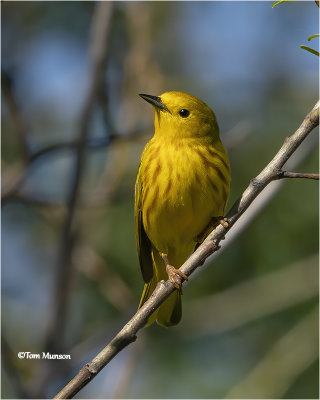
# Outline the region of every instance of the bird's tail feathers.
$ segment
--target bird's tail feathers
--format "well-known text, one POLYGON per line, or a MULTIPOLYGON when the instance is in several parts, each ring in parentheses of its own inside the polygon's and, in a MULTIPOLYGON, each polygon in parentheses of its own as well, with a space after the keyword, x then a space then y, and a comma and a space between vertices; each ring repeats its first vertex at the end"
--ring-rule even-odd
MULTIPOLYGON (((181 319, 182 314, 181 295, 178 291, 174 291, 150 317, 146 325, 147 326, 151 325, 155 320, 161 325, 167 327, 178 324, 181 319)), ((153 267, 153 277, 149 282, 145 284, 139 305, 139 308, 146 302, 156 287, 157 283, 161 280, 167 280, 168 278, 165 269, 164 263, 158 252, 155 250, 152 251, 153 267)))

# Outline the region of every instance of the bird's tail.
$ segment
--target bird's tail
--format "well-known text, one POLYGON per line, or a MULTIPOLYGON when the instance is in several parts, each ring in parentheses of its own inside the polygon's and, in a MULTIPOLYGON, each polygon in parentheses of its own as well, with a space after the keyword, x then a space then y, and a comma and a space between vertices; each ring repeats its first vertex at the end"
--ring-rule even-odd
MULTIPOLYGON (((147 326, 151 325, 156 319, 160 325, 168 327, 178 324, 181 319, 182 314, 181 295, 176 289, 150 317, 146 325, 147 326)), ((159 255, 158 251, 154 250, 152 251, 153 267, 153 277, 149 282, 145 284, 139 305, 139 308, 146 302, 154 290, 157 284, 161 280, 167 280, 168 276, 165 269, 165 265, 163 260, 159 255)))

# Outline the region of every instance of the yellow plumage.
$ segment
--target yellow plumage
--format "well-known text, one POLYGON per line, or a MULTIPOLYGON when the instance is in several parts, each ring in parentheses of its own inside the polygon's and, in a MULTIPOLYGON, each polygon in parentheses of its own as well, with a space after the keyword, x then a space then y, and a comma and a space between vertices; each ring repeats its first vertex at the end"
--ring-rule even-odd
MULTIPOLYGON (((169 279, 163 255, 166 255, 170 265, 179 268, 193 251, 204 232, 209 233, 213 228, 209 221, 223 215, 229 193, 230 171, 228 157, 219 137, 219 131, 215 116, 211 109, 199 99, 182 92, 167 92, 158 97, 147 95, 140 95, 155 107, 155 133, 143 151, 137 176, 135 196, 135 215, 136 237, 139 260, 145 284, 139 307, 146 301, 159 281, 169 279)), ((181 318, 181 304, 180 291, 176 290, 160 307, 149 320, 148 325, 156 319, 159 324, 166 326, 177 324, 181 318)), ((175 274, 178 280, 182 278, 175 274)))

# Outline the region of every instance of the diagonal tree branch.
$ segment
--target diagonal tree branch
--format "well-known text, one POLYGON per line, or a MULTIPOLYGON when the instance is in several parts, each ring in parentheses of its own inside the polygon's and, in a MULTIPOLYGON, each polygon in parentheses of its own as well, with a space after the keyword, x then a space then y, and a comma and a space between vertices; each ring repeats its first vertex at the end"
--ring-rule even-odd
MULTIPOLYGON (((318 102, 311 111, 305 118, 300 126, 292 136, 286 138, 279 151, 269 163, 255 178, 251 180, 249 185, 227 214, 228 222, 228 228, 219 225, 205 240, 180 268, 182 272, 189 276, 201 265, 206 258, 219 249, 219 243, 233 226, 240 217, 248 208, 254 200, 270 182, 279 179, 283 166, 303 141, 314 128, 319 125, 319 102, 318 102)), ((71 398, 77 393, 97 375, 101 369, 105 366, 125 347, 136 340, 138 331, 144 326, 150 316, 175 289, 172 283, 169 281, 159 283, 149 299, 136 313, 131 319, 101 352, 90 362, 81 368, 77 374, 54 398, 71 398)))

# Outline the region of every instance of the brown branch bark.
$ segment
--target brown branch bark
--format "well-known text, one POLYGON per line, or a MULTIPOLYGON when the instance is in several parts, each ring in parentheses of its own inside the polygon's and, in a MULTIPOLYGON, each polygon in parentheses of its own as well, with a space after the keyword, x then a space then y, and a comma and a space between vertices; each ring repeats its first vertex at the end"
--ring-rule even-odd
MULTIPOLYGON (((278 152, 270 162, 255 178, 251 180, 249 185, 227 214, 229 227, 226 228, 220 225, 208 236, 202 244, 187 260, 180 268, 182 272, 189 276, 210 255, 219 249, 219 243, 240 217, 248 208, 254 200, 271 181, 279 179, 283 166, 286 162, 312 130, 319 125, 319 101, 305 118, 300 126, 294 134, 286 139, 278 152)), ((100 370, 105 366, 125 347, 136 340, 137 333, 145 324, 150 316, 175 289, 172 283, 169 281, 159 283, 149 299, 136 313, 131 319, 101 352, 90 362, 81 368, 77 374, 54 398, 71 398, 97 375, 100 370)))

